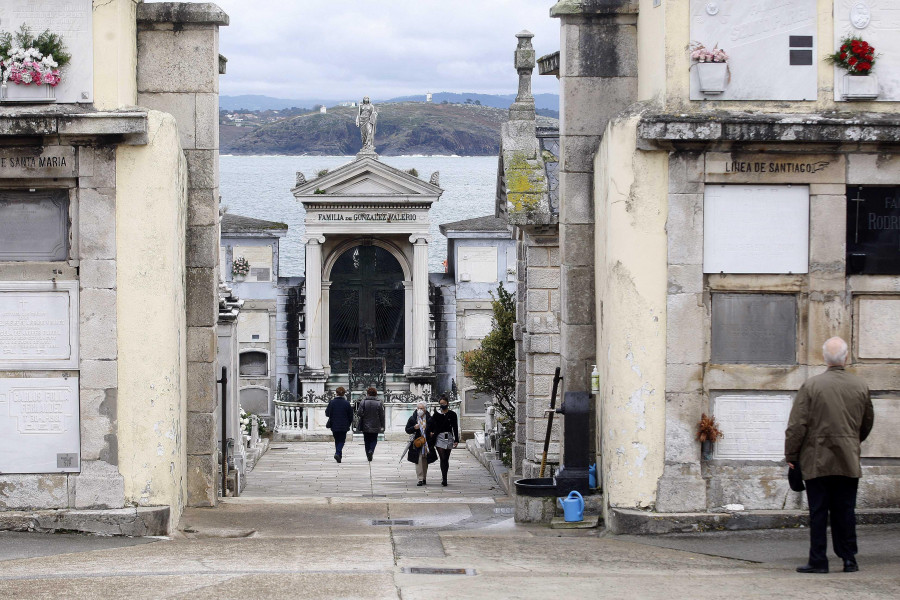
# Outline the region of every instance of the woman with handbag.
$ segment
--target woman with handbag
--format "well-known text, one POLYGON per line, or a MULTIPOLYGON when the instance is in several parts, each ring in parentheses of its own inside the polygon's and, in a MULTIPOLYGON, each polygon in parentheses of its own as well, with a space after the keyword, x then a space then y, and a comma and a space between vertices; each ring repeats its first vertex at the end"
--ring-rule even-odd
POLYGON ((418 402, 416 411, 410 417, 405 428, 406 432, 414 436, 409 448, 407 459, 416 465, 416 472, 419 486, 427 485, 426 477, 429 464, 437 460, 437 454, 434 446, 433 419, 427 412, 425 402, 418 402))
POLYGON ((445 394, 442 394, 439 400, 439 404, 432 417, 432 429, 435 434, 435 441, 436 451, 439 457, 442 476, 442 486, 447 486, 447 476, 449 468, 449 458, 452 449, 457 447, 459 441, 458 414, 449 409, 449 402, 445 394))
POLYGON ((367 395, 359 404, 357 411, 359 419, 359 428, 363 433, 366 456, 370 463, 373 459, 374 451, 377 444, 378 434, 385 432, 385 410, 383 404, 377 397, 377 390, 373 387, 367 388, 367 395))
POLYGON ((353 411, 351 406, 345 396, 347 391, 342 387, 337 387, 335 397, 330 400, 325 411, 325 415, 327 419, 326 427, 331 429, 335 445, 335 451, 334 458, 336 462, 341 463, 342 457, 342 450, 345 444, 347 433, 350 429, 353 418, 353 411))

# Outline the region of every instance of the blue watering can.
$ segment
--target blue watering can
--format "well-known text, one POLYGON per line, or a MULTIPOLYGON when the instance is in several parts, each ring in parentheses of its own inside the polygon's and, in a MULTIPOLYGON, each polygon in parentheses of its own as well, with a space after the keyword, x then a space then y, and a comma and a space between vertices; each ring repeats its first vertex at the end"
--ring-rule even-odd
POLYGON ((589 488, 593 489, 597 488, 597 466, 595 462, 594 464, 590 465, 589 470, 589 488))
POLYGON ((573 491, 565 498, 557 498, 558 504, 564 511, 564 518, 566 522, 578 522, 583 521, 583 517, 585 504, 582 496, 578 491, 573 491))

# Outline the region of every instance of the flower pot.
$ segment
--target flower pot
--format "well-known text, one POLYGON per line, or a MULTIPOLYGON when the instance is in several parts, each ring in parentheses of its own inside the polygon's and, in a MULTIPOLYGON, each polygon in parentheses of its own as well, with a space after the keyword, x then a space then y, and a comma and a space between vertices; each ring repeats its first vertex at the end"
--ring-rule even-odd
POLYGON ((714 448, 714 443, 708 440, 701 442, 701 448, 702 458, 705 460, 710 460, 713 458, 714 448))
POLYGON ((56 101, 55 94, 56 88, 47 84, 39 85, 23 85, 12 83, 8 83, 0 86, 0 101, 5 102, 38 103, 51 103, 56 101))
POLYGON ((879 92, 877 76, 873 74, 867 75, 853 75, 848 73, 843 76, 843 96, 844 100, 852 101, 873 100, 877 98, 879 92))
POLYGON ((236 282, 241 282, 245 281, 247 275, 243 274, 239 274, 235 273, 234 275, 233 273, 233 280, 236 282))
POLYGON ((708 62, 704 63, 696 63, 696 66, 698 74, 700 91, 705 94, 710 95, 714 95, 723 93, 727 84, 727 80, 728 70, 727 63, 719 63, 708 62))

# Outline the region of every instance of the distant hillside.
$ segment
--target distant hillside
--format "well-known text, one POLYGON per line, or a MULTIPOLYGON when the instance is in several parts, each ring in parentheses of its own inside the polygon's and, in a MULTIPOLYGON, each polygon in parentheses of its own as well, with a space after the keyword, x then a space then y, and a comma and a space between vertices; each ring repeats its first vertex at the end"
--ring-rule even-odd
MULTIPOLYGON (((321 98, 291 99, 283 99, 260 95, 241 95, 235 96, 221 95, 220 100, 220 109, 230 111, 245 109, 251 111, 280 110, 296 107, 302 107, 311 108, 318 105, 331 107, 346 101, 358 101, 362 98, 344 99, 340 100, 321 98)), ((466 100, 479 101, 482 105, 503 108, 508 108, 515 98, 515 94, 500 95, 496 94, 464 93, 438 92, 433 94, 433 102, 438 103, 445 101, 452 103, 466 103, 466 100)), ((559 96, 555 94, 535 94, 535 103, 537 109, 559 110, 559 96)), ((418 95, 398 97, 386 100, 382 99, 372 100, 377 103, 386 102, 425 101, 425 93, 418 95)))
MULTIPOLYGON (((478 101, 483 105, 507 109, 515 99, 516 94, 496 95, 492 94, 439 92, 433 94, 433 103, 439 103, 446 101, 452 103, 467 103, 467 99, 473 102, 478 101)), ((546 109, 558 112, 559 108, 559 96, 555 94, 543 94, 534 94, 536 109, 546 109)), ((425 94, 399 97, 390 100, 387 102, 425 101, 425 94)))
MULTIPOLYGON (((499 149, 499 132, 501 123, 507 120, 508 110, 471 104, 449 104, 414 102, 380 104, 376 137, 376 150, 383 155, 495 155, 499 149)), ((359 131, 355 124, 357 109, 353 107, 330 108, 326 114, 312 113, 285 119, 256 128, 223 127, 220 151, 227 154, 348 155, 357 153, 361 148, 359 131), (240 132, 232 130, 246 130, 245 134, 236 136, 240 132)), ((538 117, 538 125, 555 126, 558 121, 545 117, 538 117)))

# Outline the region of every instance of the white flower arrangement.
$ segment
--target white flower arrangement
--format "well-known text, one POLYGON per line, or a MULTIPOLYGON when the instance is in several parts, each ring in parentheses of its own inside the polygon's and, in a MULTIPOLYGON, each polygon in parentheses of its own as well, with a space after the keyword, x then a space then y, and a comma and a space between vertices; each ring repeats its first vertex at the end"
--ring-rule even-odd
POLYGON ((248 260, 242 256, 238 256, 233 260, 232 269, 232 274, 239 276, 245 276, 249 273, 250 269, 250 265, 248 260))
POLYGON ((698 63, 726 63, 729 57, 725 51, 716 45, 712 50, 708 49, 702 44, 698 42, 694 42, 691 46, 690 58, 698 63))
POLYGON ((11 83, 18 85, 48 85, 55 88, 61 81, 60 68, 64 67, 71 59, 60 36, 45 31, 36 37, 32 35, 29 29, 23 25, 15 34, 4 32, 0 33, 0 70, 3 84, 11 83))

